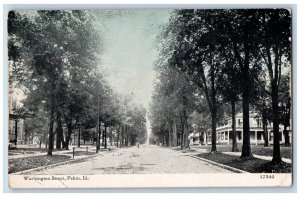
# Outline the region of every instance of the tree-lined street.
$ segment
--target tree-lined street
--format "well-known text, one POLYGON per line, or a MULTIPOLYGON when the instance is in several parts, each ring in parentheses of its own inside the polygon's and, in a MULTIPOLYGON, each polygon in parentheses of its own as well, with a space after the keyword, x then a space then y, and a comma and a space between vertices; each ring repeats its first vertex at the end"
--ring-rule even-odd
POLYGON ((31 174, 53 174, 57 175, 62 174, 81 174, 85 175, 102 174, 138 174, 173 173, 224 173, 230 173, 231 171, 210 164, 194 158, 190 157, 191 153, 183 153, 173 150, 152 145, 143 145, 139 148, 135 147, 126 148, 104 153, 87 161, 80 163, 69 164, 68 166, 60 166, 52 168, 39 172, 34 172, 31 174))
POLYGON ((228 171, 203 161, 205 158, 212 161, 251 172, 291 172, 291 162, 282 161, 282 157, 291 158, 292 120, 291 70, 292 66, 291 11, 286 9, 196 9, 150 10, 20 10, 10 11, 8 16, 9 136, 10 173, 38 167, 45 167, 41 174, 85 174, 172 173, 219 173, 228 171), (85 161, 47 169, 48 165, 71 161, 72 154, 84 157, 90 155, 96 156, 85 161), (197 156, 203 160, 190 157, 195 148, 200 151, 197 156), (254 152, 269 158, 256 158, 252 149, 255 144, 254 152), (230 145, 230 151, 222 149, 223 144, 230 145), (21 159, 22 154, 32 155, 21 159), (264 146, 259 146, 258 142, 264 142, 264 146))

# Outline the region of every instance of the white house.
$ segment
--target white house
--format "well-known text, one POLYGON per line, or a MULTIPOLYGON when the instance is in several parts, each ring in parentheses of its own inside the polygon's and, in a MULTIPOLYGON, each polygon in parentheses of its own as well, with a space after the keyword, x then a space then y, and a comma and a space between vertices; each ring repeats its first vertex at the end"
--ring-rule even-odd
MULTIPOLYGON (((262 122, 262 118, 257 115, 259 114, 254 113, 250 113, 250 117, 249 121, 250 125, 250 143, 255 144, 263 144, 264 142, 264 135, 262 122)), ((222 125, 218 125, 216 131, 217 139, 217 143, 220 144, 228 144, 232 142, 232 120, 233 119, 229 118, 226 120, 226 124, 222 125)), ((190 134, 190 143, 193 144, 211 144, 211 130, 210 130, 206 132, 195 132, 190 134)), ((244 114, 240 113, 236 115, 236 133, 237 141, 238 143, 242 143, 243 135, 243 115, 244 114)), ((268 129, 268 136, 269 144, 273 144, 273 126, 271 122, 268 122, 267 131, 268 129)), ((280 125, 280 143, 284 143, 283 125, 280 125)), ((289 137, 290 139, 291 142, 291 133, 289 137)))

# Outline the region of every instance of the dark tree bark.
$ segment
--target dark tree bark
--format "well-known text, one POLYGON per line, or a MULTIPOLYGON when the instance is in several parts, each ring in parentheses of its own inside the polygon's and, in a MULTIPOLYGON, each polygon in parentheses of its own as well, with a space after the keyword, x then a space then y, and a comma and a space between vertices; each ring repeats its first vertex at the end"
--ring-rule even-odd
POLYGON ((184 110, 184 148, 190 148, 189 143, 189 138, 188 140, 189 133, 187 121, 187 117, 186 110, 184 110))
POLYGON ((101 121, 97 127, 96 139, 97 137, 96 141, 97 139, 96 144, 96 152, 97 154, 100 150, 100 143, 101 129, 100 130, 101 121))
POLYGON ((48 151, 47 155, 52 155, 52 153, 54 145, 54 134, 53 130, 54 122, 54 96, 52 96, 51 101, 50 117, 49 134, 49 142, 48 151))
POLYGON ((249 115, 249 103, 250 105, 249 96, 249 64, 246 64, 244 69, 243 72, 244 79, 243 80, 243 94, 242 92, 243 103, 243 142, 241 158, 246 158, 253 157, 251 150, 250 139, 250 134, 249 115))
POLYGON ((73 129, 72 127, 72 123, 68 122, 70 123, 67 123, 67 131, 68 129, 67 134, 65 145, 65 149, 68 150, 69 150, 69 145, 73 129))
POLYGON ((242 85, 242 95, 243 105, 242 103, 243 109, 243 142, 241 158, 252 158, 253 156, 251 151, 250 138, 250 130, 249 117, 250 93, 249 95, 250 89, 250 78, 249 73, 250 55, 250 51, 251 43, 247 41, 249 36, 247 32, 248 31, 245 27, 244 30, 244 44, 243 42, 244 50, 244 61, 242 58, 238 50, 237 45, 235 42, 233 43, 235 56, 241 69, 242 73, 241 73, 243 78, 242 85))
POLYGON ((108 126, 104 125, 105 129, 104 130, 105 135, 104 136, 104 148, 107 149, 107 127, 108 126))
POLYGON ((273 80, 272 83, 272 98, 273 124, 273 132, 274 136, 273 147, 273 157, 272 161, 276 163, 278 163, 282 162, 280 150, 280 141, 279 122, 279 116, 278 97, 278 88, 277 81, 273 80))
POLYGON ((173 126, 174 124, 173 129, 173 135, 172 133, 173 137, 172 136, 173 139, 173 143, 172 141, 173 145, 173 146, 177 146, 177 134, 176 121, 173 121, 173 126))
POLYGON ((79 126, 78 131, 78 140, 77 138, 78 142, 78 147, 80 147, 81 137, 81 131, 79 126))
POLYGON ((168 137, 169 141, 168 140, 169 147, 172 147, 173 145, 173 134, 172 123, 169 119, 168 124, 168 126, 169 138, 168 137))
POLYGON ((129 126, 125 125, 125 146, 128 147, 128 127, 129 126))
POLYGON ((236 136, 237 138, 236 131, 236 118, 234 117, 236 117, 235 113, 236 115, 235 105, 235 101, 232 97, 231 103, 232 111, 231 117, 232 115, 232 152, 239 152, 237 144, 237 141, 236 136))
POLYGON ((266 109, 263 109, 262 117, 262 121, 264 134, 264 146, 267 147, 269 146, 269 137, 267 128, 268 124, 267 120, 266 109))
POLYGON ((216 110, 214 106, 211 113, 212 117, 211 115, 212 127, 212 146, 211 151, 212 153, 217 152, 216 141, 216 110))
POLYGON ((117 147, 119 147, 120 134, 121 126, 120 124, 118 131, 117 129, 117 147))
POLYGON ((121 132, 121 147, 124 147, 124 131, 125 129, 123 125, 122 125, 121 129, 122 127, 121 132))
POLYGON ((181 136, 180 142, 181 150, 185 149, 184 148, 184 124, 182 115, 180 112, 180 118, 181 130, 181 134, 180 138, 181 136))
POLYGON ((105 146, 105 140, 104 142, 105 138, 105 131, 103 131, 102 134, 102 146, 105 146))
POLYGON ((56 149, 60 149, 62 148, 63 138, 63 130, 61 117, 61 113, 58 111, 57 110, 57 115, 56 120, 57 124, 56 139, 56 149))

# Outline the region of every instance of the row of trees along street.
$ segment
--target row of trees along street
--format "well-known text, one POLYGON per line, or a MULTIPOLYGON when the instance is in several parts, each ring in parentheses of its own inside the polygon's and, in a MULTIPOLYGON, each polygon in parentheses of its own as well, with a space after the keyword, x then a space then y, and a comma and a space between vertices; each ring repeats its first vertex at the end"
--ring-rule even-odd
POLYGON ((99 66, 102 48, 101 30, 96 29, 97 18, 92 12, 78 11, 35 11, 25 12, 11 11, 8 18, 9 78, 10 89, 18 88, 22 90, 26 96, 23 100, 23 105, 17 112, 25 117, 25 136, 37 136, 48 145, 48 155, 52 155, 53 149, 68 149, 73 134, 77 131, 78 143, 80 147, 80 135, 85 140, 96 141, 97 152, 100 148, 100 138, 102 138, 104 147, 107 148, 107 136, 114 138, 117 146, 128 146, 133 145, 137 142, 143 143, 146 139, 146 110, 141 106, 133 104, 131 94, 121 95, 114 92, 107 82, 99 66), (90 131, 94 127, 94 133, 90 131))
MULTIPOLYGON (((263 127, 266 134, 267 122, 272 122, 274 135, 273 148, 273 164, 281 164, 279 124, 283 124, 285 131, 290 124, 290 116, 291 100, 290 96, 291 44, 291 14, 289 10, 281 9, 237 9, 225 10, 220 9, 216 10, 174 10, 168 22, 158 39, 158 46, 160 54, 155 67, 158 77, 155 84, 151 107, 151 120, 152 132, 150 141, 160 141, 165 146, 175 146, 179 145, 183 148, 189 147, 188 136, 193 130, 204 131, 211 130, 212 138, 211 153, 217 152, 216 133, 217 124, 224 122, 226 117, 232 117, 233 132, 232 151, 237 152, 238 150, 236 139, 235 116, 238 111, 243 113, 243 141, 241 153, 241 158, 252 158, 250 139, 249 112, 254 111, 258 112, 263 121, 263 127)), ((265 145, 268 146, 267 134, 265 145)))

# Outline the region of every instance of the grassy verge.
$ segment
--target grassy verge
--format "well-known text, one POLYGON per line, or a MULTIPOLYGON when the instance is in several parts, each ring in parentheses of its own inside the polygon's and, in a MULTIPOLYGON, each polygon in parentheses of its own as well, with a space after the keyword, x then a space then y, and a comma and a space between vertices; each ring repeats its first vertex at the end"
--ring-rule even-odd
POLYGON ((42 155, 40 156, 27 157, 23 158, 11 159, 9 161, 9 172, 7 173, 13 173, 38 167, 45 166, 62 162, 66 161, 71 160, 71 156, 61 155, 56 155, 50 156, 42 155))
POLYGON ((229 155, 218 152, 216 153, 204 153, 196 155, 198 157, 213 161, 222 164, 236 168, 242 170, 252 173, 290 173, 291 171, 291 164, 284 163, 280 166, 275 166, 273 165, 268 161, 261 159, 256 158, 248 159, 242 159, 238 156, 229 155))

